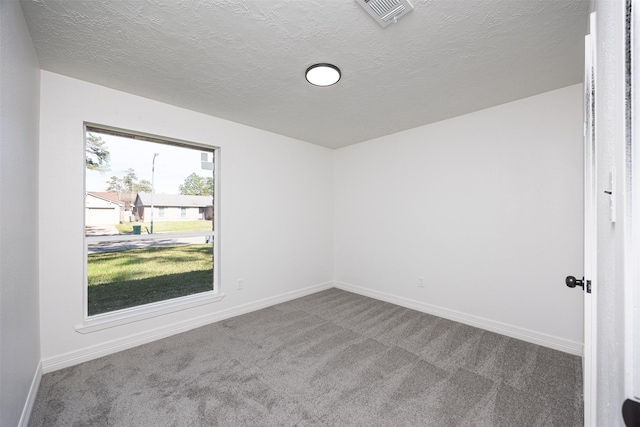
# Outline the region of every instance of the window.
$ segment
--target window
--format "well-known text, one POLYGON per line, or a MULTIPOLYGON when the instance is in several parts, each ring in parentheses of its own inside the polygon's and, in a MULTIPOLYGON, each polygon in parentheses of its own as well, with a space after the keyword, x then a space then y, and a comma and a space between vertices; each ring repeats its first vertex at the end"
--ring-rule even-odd
POLYGON ((203 303, 208 298, 221 299, 216 278, 218 267, 216 262, 219 243, 215 236, 215 225, 217 209, 215 198, 217 149, 208 146, 111 128, 85 124, 85 231, 86 253, 85 326, 91 325, 92 319, 119 319, 159 310, 175 311, 176 306, 203 303), (180 221, 171 221, 187 217, 187 206, 199 207, 198 212, 211 213, 180 221))

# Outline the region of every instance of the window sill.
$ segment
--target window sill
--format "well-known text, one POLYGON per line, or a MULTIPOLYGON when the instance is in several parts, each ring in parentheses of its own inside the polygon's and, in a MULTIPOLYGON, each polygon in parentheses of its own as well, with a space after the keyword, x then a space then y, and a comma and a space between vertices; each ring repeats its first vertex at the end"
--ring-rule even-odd
POLYGON ((203 305, 221 301, 225 295, 214 291, 203 293, 145 305, 97 315, 85 319, 82 325, 76 326, 76 331, 82 334, 85 334, 147 319, 203 305))

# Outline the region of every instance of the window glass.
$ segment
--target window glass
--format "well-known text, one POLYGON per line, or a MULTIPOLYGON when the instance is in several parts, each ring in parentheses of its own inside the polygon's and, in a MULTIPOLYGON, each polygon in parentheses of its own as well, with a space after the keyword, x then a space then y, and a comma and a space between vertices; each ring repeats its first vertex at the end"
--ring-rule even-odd
POLYGON ((178 239, 166 239, 161 241, 137 240, 124 242, 108 241, 92 243, 88 245, 87 273, 88 277, 88 296, 87 307, 89 316, 138 306, 213 290, 213 238, 207 243, 207 237, 186 239, 183 243, 178 239))
POLYGON ((87 281, 86 304, 88 317, 214 290, 214 159, 215 149, 191 144, 87 125, 85 139, 86 164, 85 179, 85 227, 87 251, 87 281))

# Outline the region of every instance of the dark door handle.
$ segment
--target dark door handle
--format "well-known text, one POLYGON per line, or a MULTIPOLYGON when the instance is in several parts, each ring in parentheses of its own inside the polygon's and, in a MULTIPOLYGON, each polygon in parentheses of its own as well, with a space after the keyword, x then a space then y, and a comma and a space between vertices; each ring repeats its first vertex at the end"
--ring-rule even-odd
POLYGON ((569 287, 572 288, 576 288, 574 287, 578 286, 584 289, 584 284, 583 280, 579 279, 577 279, 573 276, 567 276, 565 280, 565 284, 569 287))
MULTIPOLYGON (((573 276, 567 276, 565 280, 565 284, 570 288, 574 288, 578 286, 585 290, 585 283, 584 278, 582 279, 577 279, 573 276)), ((587 293, 591 293, 591 282, 587 280, 586 289, 587 293)))

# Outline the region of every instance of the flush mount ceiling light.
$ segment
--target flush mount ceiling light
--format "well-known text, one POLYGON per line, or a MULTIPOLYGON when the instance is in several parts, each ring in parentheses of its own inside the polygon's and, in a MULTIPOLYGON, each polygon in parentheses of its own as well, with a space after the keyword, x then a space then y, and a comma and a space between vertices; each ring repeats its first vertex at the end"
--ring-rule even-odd
POLYGON ((317 86, 329 86, 338 82, 341 77, 341 73, 338 67, 334 65, 326 63, 319 63, 311 66, 307 69, 305 75, 308 82, 317 86))

